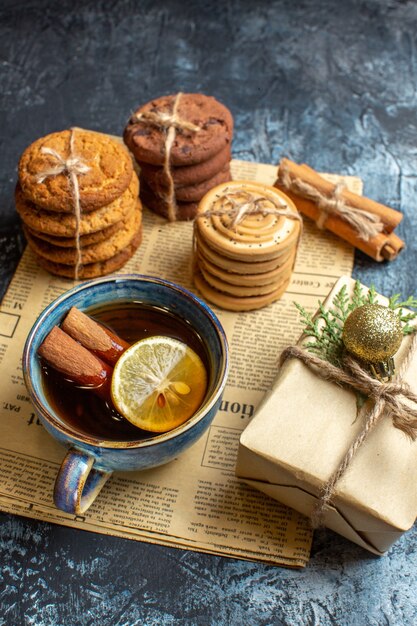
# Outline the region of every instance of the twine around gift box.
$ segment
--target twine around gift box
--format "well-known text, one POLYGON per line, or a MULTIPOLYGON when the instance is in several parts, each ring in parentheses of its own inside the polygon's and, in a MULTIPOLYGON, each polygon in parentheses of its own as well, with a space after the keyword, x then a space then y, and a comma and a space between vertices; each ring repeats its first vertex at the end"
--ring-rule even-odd
POLYGON ((75 235, 76 251, 76 260, 74 274, 74 278, 78 280, 79 269, 82 263, 82 256, 80 242, 80 223, 81 217, 80 196, 78 176, 85 174, 90 171, 90 167, 84 163, 80 157, 75 154, 74 142, 75 138, 75 128, 70 128, 69 155, 66 159, 54 149, 44 146, 39 150, 43 154, 50 155, 57 161, 57 165, 50 167, 39 173, 36 177, 36 182, 39 184, 49 177, 54 177, 60 174, 64 174, 68 177, 73 204, 74 214, 76 222, 76 231, 75 235))
POLYGON ((362 430, 351 444, 344 457, 320 492, 318 502, 311 515, 311 524, 314 529, 323 525, 324 510, 327 505, 331 504, 337 485, 348 469, 356 453, 383 415, 384 408, 388 408, 394 427, 399 429, 414 441, 417 437, 417 408, 410 408, 403 400, 408 400, 417 406, 417 396, 402 379, 409 366, 411 359, 417 348, 417 333, 415 331, 405 356, 398 371, 395 382, 382 382, 370 375, 350 356, 345 357, 342 369, 331 364, 310 353, 302 347, 296 346, 289 346, 282 353, 280 359, 280 366, 289 358, 297 358, 310 368, 321 378, 340 385, 344 385, 367 396, 374 403, 366 416, 362 430))

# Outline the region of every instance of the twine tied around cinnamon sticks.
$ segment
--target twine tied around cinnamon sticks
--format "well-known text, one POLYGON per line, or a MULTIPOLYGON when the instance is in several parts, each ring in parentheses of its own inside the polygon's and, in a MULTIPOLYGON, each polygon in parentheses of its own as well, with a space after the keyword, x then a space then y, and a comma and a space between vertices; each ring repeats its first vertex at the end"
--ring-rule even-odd
POLYGON ((372 407, 367 412, 362 429, 350 446, 342 460, 320 492, 318 501, 311 515, 311 524, 313 528, 320 527, 323 522, 324 510, 334 496, 337 485, 348 469, 357 451, 365 441, 371 431, 380 420, 386 408, 391 419, 394 427, 401 430, 414 441, 417 437, 417 396, 402 379, 417 348, 417 331, 413 336, 404 359, 398 371, 395 382, 382 382, 372 376, 362 368, 356 360, 349 356, 345 357, 342 369, 312 354, 300 346, 289 346, 282 353, 280 359, 280 367, 287 358, 297 358, 314 371, 316 375, 323 379, 340 385, 344 385, 367 396, 373 403, 372 407), (403 400, 408 400, 414 404, 415 408, 408 406, 403 400))
POLYGON ((279 163, 277 177, 274 186, 286 193, 294 202, 300 212, 377 261, 393 261, 405 246, 404 242, 394 231, 403 218, 402 213, 369 198, 358 194, 343 185, 335 185, 306 164, 298 164, 284 157, 279 163), (358 227, 356 223, 357 218, 362 219, 365 214, 365 221, 358 227), (375 224, 380 224, 375 229, 375 224))
POLYGON ((57 165, 50 167, 39 173, 36 177, 36 182, 39 184, 48 178, 63 174, 68 176, 73 203, 74 213, 76 221, 76 252, 75 279, 78 279, 79 268, 82 260, 80 241, 80 224, 81 216, 80 197, 78 176, 85 174, 91 169, 80 157, 75 154, 74 143, 75 129, 70 128, 69 156, 66 159, 54 149, 45 146, 40 149, 41 153, 52 156, 57 161, 57 165))
POLYGON ((218 216, 218 217, 227 216, 231 218, 230 227, 236 229, 246 216, 260 214, 264 216, 269 215, 282 216, 297 221, 302 225, 302 219, 298 212, 292 211, 285 203, 279 204, 271 198, 258 197, 244 190, 237 193, 225 193, 221 198, 223 205, 220 209, 211 209, 197 214, 196 219, 207 217, 218 216), (264 206, 271 203, 274 206, 264 206), (228 203, 230 207, 224 205, 228 203), (243 195, 243 202, 241 198, 243 195))
POLYGON ((278 177, 280 185, 286 189, 302 197, 312 201, 316 204, 319 210, 319 214, 316 224, 322 230, 330 214, 335 214, 348 223, 356 232, 361 239, 368 241, 384 230, 384 225, 377 215, 348 205, 341 196, 341 194, 345 186, 341 183, 337 184, 330 196, 323 194, 313 186, 298 178, 291 178, 288 168, 285 163, 281 163, 279 168, 278 177))
POLYGON ((178 112, 180 101, 183 94, 180 91, 175 97, 172 112, 168 113, 163 111, 148 111, 134 115, 132 119, 139 122, 144 122, 155 126, 160 129, 166 131, 166 135, 164 149, 164 160, 163 169, 168 181, 168 192, 166 198, 168 206, 168 217, 169 221, 176 221, 176 208, 175 189, 173 177, 171 172, 170 161, 171 150, 175 140, 177 130, 184 131, 197 132, 201 130, 199 126, 192 123, 179 117, 178 112))

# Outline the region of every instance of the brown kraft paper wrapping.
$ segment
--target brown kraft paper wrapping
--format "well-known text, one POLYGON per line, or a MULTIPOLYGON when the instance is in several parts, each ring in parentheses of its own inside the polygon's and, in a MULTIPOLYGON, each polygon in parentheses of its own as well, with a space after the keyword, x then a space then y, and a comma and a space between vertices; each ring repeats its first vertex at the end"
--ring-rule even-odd
MULTIPOLYGON (((363 427, 363 416, 357 417, 355 392, 318 378, 313 371, 296 359, 289 359, 285 363, 272 387, 259 407, 254 417, 241 436, 236 473, 242 480, 310 517, 317 500, 318 493, 339 465, 346 451, 363 427)), ((414 486, 417 475, 417 443, 413 443, 404 433, 394 427, 388 415, 383 415, 381 420, 370 433, 337 486, 331 505, 324 509, 324 525, 377 555, 385 552, 398 537, 413 525, 417 512, 417 491, 414 486)), ((327 309, 344 283, 352 290, 355 281, 345 277, 337 282, 324 304, 327 309)), ((417 377, 417 355, 414 355, 404 379, 414 390, 417 377)), ((401 364, 411 337, 405 337, 395 359, 397 365, 401 364)), ((385 299, 380 296, 379 301, 384 304, 385 299)))

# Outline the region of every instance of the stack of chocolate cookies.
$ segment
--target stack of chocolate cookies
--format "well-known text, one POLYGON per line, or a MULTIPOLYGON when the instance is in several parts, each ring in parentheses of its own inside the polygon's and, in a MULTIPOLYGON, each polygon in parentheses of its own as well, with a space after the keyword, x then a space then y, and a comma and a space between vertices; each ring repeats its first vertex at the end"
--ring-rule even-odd
POLYGON ((201 94, 179 94, 159 98, 139 107, 132 116, 124 131, 124 140, 140 167, 141 197, 145 205, 155 212, 171 220, 186 220, 194 218, 201 198, 213 187, 231 179, 230 169, 231 147, 233 132, 233 119, 229 110, 214 98, 201 94))
POLYGON ((196 218, 194 280, 196 286, 205 298, 221 308, 237 311, 254 310, 267 305, 281 297, 289 284, 294 264, 301 226, 301 221, 295 205, 286 195, 275 188, 253 182, 235 181, 213 188, 201 201, 196 218))
POLYGON ((75 129, 50 134, 37 140, 25 150, 19 162, 18 179, 15 195, 16 208, 23 222, 25 236, 40 265, 51 273, 68 278, 85 279, 104 275, 120 269, 133 254, 140 244, 142 235, 142 208, 138 196, 139 184, 129 153, 122 144, 103 134, 75 129))

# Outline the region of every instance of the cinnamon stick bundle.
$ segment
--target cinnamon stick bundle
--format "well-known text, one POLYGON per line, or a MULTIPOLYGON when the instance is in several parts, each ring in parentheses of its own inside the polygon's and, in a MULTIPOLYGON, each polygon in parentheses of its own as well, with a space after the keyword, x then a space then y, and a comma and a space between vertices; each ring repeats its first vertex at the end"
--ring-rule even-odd
POLYGON ((106 401, 110 401, 110 387, 113 367, 120 356, 130 345, 117 335, 74 307, 72 307, 60 327, 56 326, 50 331, 39 348, 38 353, 47 364, 62 374, 68 380, 80 387, 87 387, 106 401))
POLYGON ((72 307, 63 321, 61 325, 62 330, 64 331, 83 346, 107 363, 113 366, 124 351, 128 348, 130 344, 108 329, 100 324, 84 313, 75 307, 72 307))
POLYGON ((393 260, 404 247, 404 243, 393 231, 403 218, 400 212, 365 197, 352 192, 343 187, 339 188, 323 178, 314 170, 305 164, 299 165, 287 159, 282 159, 278 167, 277 179, 274 185, 293 200, 299 211, 374 259, 379 262, 385 260, 393 260))
POLYGON ((80 387, 87 387, 106 400, 110 399, 110 386, 112 371, 111 366, 104 362, 69 336, 59 327, 55 325, 46 337, 41 345, 38 349, 38 353, 45 361, 49 365, 59 372, 68 380, 80 387))

